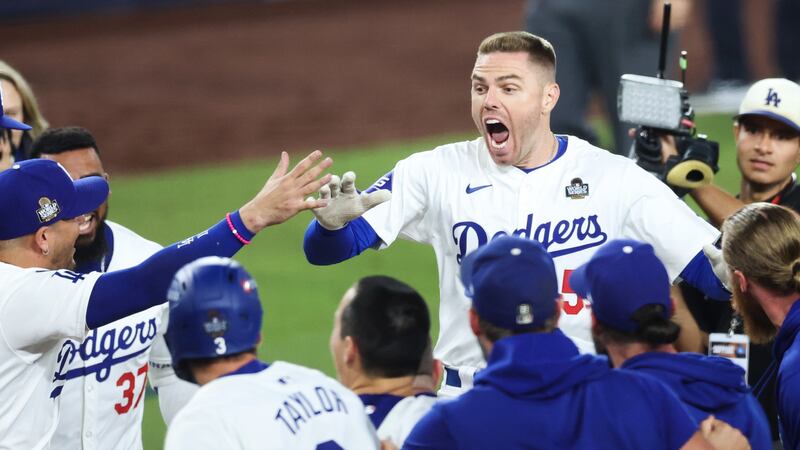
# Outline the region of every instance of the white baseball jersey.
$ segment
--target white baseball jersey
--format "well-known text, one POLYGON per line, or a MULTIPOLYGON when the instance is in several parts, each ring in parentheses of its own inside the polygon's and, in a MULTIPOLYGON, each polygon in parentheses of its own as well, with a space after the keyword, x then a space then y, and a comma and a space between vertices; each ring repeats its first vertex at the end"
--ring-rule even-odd
POLYGON ((703 246, 716 240, 719 232, 700 218, 665 185, 627 158, 615 155, 572 136, 558 136, 565 149, 549 164, 528 172, 512 166, 499 166, 492 161, 483 139, 445 145, 430 151, 415 154, 398 163, 393 171, 375 183, 374 188, 392 189, 392 199, 368 211, 364 217, 387 247, 399 237, 432 245, 437 258, 440 290, 440 331, 434 355, 450 367, 485 367, 484 357, 468 324, 467 312, 470 306, 459 277, 460 262, 465 255, 497 236, 513 234, 540 241, 554 258, 565 307, 559 325, 584 352, 592 352, 589 304, 571 291, 568 281, 571 271, 588 260, 600 245, 612 239, 629 238, 651 243, 673 281, 703 246))
POLYGON ((358 397, 336 381, 315 370, 277 360, 261 372, 224 376, 202 386, 186 406, 177 414, 168 430, 165 446, 166 450, 189 449, 292 449, 302 450, 377 449, 379 445, 375 432, 358 397))
POLYGON ((388 440, 392 442, 396 447, 401 448, 407 437, 416 424, 433 406, 438 401, 436 397, 424 395, 406 397, 396 404, 385 417, 378 427, 377 432, 378 436, 381 441, 388 440))
POLYGON ((80 274, 66 270, 25 269, 0 262, 0 363, 0 449, 47 449, 58 420, 58 410, 63 381, 53 380, 58 353, 65 338, 81 338, 87 332, 86 315, 89 298, 100 273, 80 274))
MULTIPOLYGON (((53 374, 53 379, 63 381, 65 386, 61 394, 60 409, 60 421, 51 443, 52 449, 142 449, 141 430, 150 351, 155 341, 163 339, 168 313, 167 303, 145 310, 89 332, 83 340, 66 340, 57 354, 57 364, 53 374)), ((129 268, 137 265, 161 249, 159 245, 114 222, 105 221, 111 231, 108 240, 110 260, 101 270, 109 272, 129 268)))

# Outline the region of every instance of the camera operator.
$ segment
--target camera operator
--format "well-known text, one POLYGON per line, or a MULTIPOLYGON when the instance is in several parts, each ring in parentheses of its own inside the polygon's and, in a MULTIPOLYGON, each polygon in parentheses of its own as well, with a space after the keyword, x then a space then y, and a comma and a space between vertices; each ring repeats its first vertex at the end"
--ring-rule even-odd
MULTIPOLYGON (((739 113, 734 117, 733 130, 736 146, 737 163, 741 176, 740 193, 735 196, 715 185, 710 184, 690 190, 689 194, 706 214, 714 225, 719 227, 725 219, 747 204, 755 202, 766 202, 782 205, 800 212, 800 188, 796 181, 795 171, 800 163, 800 85, 786 79, 765 79, 752 84, 740 106, 739 113)), ((702 348, 708 345, 707 333, 717 332, 743 334, 742 320, 732 310, 730 303, 708 301, 696 290, 682 282, 681 289, 686 303, 700 330, 707 334, 698 334, 698 340, 691 347, 702 348)), ((759 381, 772 361, 772 342, 759 345, 751 344, 748 365, 748 384, 759 391, 759 381)), ((774 378, 764 382, 759 399, 770 421, 774 441, 778 440, 774 378)), ((672 137, 661 138, 663 159, 678 154, 672 137)))
MULTIPOLYGON (((786 79, 763 79, 752 85, 741 104, 739 113, 734 119, 733 129, 737 150, 737 164, 741 174, 740 192, 736 197, 712 184, 693 189, 689 193, 717 228, 728 217, 745 205, 754 202, 768 202, 785 206, 800 211, 800 190, 796 182, 794 171, 800 163, 800 85, 786 79)), ((675 147, 666 139, 662 147, 667 154, 677 154, 675 147)))

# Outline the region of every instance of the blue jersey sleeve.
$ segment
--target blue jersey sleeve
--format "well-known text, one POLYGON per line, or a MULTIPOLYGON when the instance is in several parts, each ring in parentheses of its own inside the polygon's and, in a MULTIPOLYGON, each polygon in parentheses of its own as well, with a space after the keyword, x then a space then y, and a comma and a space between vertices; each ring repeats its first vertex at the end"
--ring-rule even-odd
POLYGON ((402 446, 402 450, 431 450, 436 449, 443 450, 458 449, 457 442, 449 429, 442 413, 442 408, 438 406, 434 406, 414 427, 402 446))
POLYGON ((800 371, 796 371, 787 376, 783 376, 779 373, 778 392, 778 405, 780 434, 782 443, 786 449, 800 449, 800 371))
POLYGON ((687 265, 683 270, 680 275, 682 279, 702 292, 707 296, 713 299, 721 301, 729 301, 731 297, 731 293, 727 291, 722 283, 714 273, 710 262, 701 250, 687 265))
POLYGON ((338 230, 328 230, 321 226, 314 218, 309 225, 304 236, 304 250, 307 260, 313 265, 331 265, 351 258, 361 253, 368 248, 376 247, 381 240, 375 231, 363 217, 359 217, 338 230))
MULTIPOLYGON (((231 257, 244 245, 233 234, 226 220, 224 219, 217 224, 205 231, 161 250, 137 266, 123 270, 105 273, 99 277, 91 293, 87 309, 87 325, 91 330, 148 308, 165 302, 167 291, 175 273, 186 264, 202 257, 209 256, 231 257)), ((234 227, 246 241, 254 236, 247 230, 237 212, 231 215, 231 220, 234 227)))

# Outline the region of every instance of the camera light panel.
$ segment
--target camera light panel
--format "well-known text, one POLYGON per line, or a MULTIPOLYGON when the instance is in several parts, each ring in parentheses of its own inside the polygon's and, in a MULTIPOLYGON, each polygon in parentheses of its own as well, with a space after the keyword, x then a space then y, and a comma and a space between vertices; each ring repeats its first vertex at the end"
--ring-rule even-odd
POLYGON ((621 77, 617 101, 619 117, 621 121, 644 126, 670 130, 679 128, 682 116, 682 106, 681 95, 682 83, 675 81, 637 75, 626 74, 621 77))

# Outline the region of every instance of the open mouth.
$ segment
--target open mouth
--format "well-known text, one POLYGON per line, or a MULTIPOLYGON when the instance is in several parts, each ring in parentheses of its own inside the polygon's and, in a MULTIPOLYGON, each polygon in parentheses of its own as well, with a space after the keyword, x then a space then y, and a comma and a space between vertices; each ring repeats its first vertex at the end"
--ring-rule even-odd
POLYGON ((78 219, 79 223, 79 232, 81 235, 86 234, 90 232, 96 220, 94 213, 90 213, 82 216, 78 219))
POLYGON ((509 130, 505 124, 496 119, 485 119, 485 125, 489 138, 493 147, 500 149, 505 147, 508 141, 510 134, 509 130))

